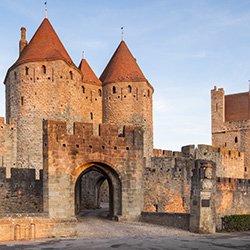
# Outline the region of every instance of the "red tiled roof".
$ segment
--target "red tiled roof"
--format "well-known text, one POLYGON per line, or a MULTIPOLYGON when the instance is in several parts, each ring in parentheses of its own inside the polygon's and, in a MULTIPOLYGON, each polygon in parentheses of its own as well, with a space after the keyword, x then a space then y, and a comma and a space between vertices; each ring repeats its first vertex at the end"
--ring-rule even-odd
POLYGON ((101 85, 101 82, 96 75, 86 60, 87 59, 82 59, 81 64, 80 62, 79 68, 82 73, 83 77, 83 82, 89 83, 93 83, 96 84, 101 85))
POLYGON ((66 50, 60 40, 48 19, 46 17, 37 30, 30 42, 23 50, 20 55, 18 59, 13 66, 15 66, 23 63, 36 61, 43 60, 56 60, 60 59, 65 61, 70 64, 74 64, 66 50))
POLYGON ((134 58, 129 49, 124 41, 121 41, 121 42, 109 62, 102 74, 100 78, 100 80, 104 83, 117 82, 121 81, 130 82, 134 82, 147 81, 147 80, 138 65, 135 58, 134 58))

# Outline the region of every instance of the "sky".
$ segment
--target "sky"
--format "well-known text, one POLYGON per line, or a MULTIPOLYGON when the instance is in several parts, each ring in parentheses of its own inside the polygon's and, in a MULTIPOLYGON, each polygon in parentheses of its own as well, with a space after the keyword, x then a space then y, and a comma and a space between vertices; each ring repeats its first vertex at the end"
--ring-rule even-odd
MULTIPOLYGON (((99 77, 121 40, 121 27, 124 27, 125 40, 127 44, 147 79, 154 87, 153 105, 154 135, 154 147, 159 149, 180 150, 182 146, 192 144, 211 144, 211 132, 210 91, 215 86, 224 88, 226 94, 249 91, 250 69, 250 0, 107 0, 47 0, 49 19, 73 61, 78 66, 84 49, 85 57, 97 75, 99 77)), ((27 39, 30 40, 45 16, 44 5, 45 0, 0 0, 0 30, 1 34, 0 45, 0 116, 5 116, 5 90, 3 82, 8 69, 18 58, 18 45, 20 37, 20 27, 25 26, 27 30, 27 39)))

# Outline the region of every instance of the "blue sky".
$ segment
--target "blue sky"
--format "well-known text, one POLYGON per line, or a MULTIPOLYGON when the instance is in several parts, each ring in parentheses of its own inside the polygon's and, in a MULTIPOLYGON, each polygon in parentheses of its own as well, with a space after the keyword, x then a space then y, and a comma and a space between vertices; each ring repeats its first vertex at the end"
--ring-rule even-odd
MULTIPOLYGON (((82 50, 84 50, 86 58, 99 77, 122 38, 120 27, 124 26, 125 40, 147 78, 154 87, 154 143, 156 148, 179 150, 183 145, 194 144, 211 144, 210 117, 210 91, 214 85, 225 88, 226 93, 244 92, 249 90, 250 70, 250 0, 98 0, 48 0, 48 13, 49 19, 60 38, 76 65, 80 62, 82 50)), ((44 18, 44 0, 0 0, 0 30, 1 34, 0 45, 0 78, 2 83, 9 67, 18 58, 18 44, 20 37, 20 27, 24 25, 27 29, 27 37, 29 41, 44 18)), ((0 116, 4 116, 5 108, 4 85, 0 83, 0 116)))

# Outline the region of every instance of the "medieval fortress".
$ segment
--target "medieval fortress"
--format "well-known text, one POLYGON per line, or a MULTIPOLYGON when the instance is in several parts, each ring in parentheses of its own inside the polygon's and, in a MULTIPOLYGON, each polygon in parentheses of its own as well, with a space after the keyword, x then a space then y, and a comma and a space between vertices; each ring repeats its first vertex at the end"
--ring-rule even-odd
POLYGON ((250 213, 250 92, 231 95, 225 95, 223 89, 214 87, 211 92, 212 136, 212 145, 184 146, 180 152, 175 152, 153 148, 152 100, 154 89, 147 80, 124 41, 121 42, 100 77, 96 76, 86 59, 82 59, 78 68, 73 62, 47 18, 45 18, 31 40, 27 43, 25 27, 21 28, 20 51, 19 59, 8 69, 4 82, 6 91, 6 121, 0 117, 0 240, 30 239, 57 236, 68 236, 76 234, 75 227, 78 215, 87 208, 99 208, 102 201, 107 201, 109 209, 109 218, 117 220, 140 220, 183 228, 195 232, 212 233, 221 228, 221 218, 226 215, 250 213))

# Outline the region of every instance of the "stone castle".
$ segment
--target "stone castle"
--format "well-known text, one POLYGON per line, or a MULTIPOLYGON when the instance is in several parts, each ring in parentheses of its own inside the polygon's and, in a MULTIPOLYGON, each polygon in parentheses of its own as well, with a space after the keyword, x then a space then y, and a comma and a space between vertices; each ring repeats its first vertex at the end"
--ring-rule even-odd
POLYGON ((183 228, 195 232, 212 233, 221 228, 221 218, 226 215, 250 213, 250 169, 249 136, 249 107, 250 93, 224 96, 224 90, 215 88, 211 91, 212 105, 212 145, 184 146, 180 152, 175 152, 153 148, 153 131, 152 108, 153 87, 147 80, 124 41, 120 43, 101 76, 97 77, 86 60, 82 59, 78 68, 73 62, 47 18, 45 18, 29 43, 26 39, 26 29, 21 27, 21 39, 19 45, 20 54, 18 59, 9 69, 4 81, 6 92, 6 123, 0 118, 0 155, 2 163, 0 167, 0 240, 32 239, 46 237, 75 235, 76 217, 87 208, 98 208, 103 200, 108 203, 108 214, 111 219, 120 220, 140 220, 183 228))

